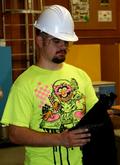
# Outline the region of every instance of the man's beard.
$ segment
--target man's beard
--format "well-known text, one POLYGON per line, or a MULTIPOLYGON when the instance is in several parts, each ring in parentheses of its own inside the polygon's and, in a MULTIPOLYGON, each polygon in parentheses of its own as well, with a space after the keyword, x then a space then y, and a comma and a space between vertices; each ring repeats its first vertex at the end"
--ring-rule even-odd
MULTIPOLYGON (((55 64, 59 64, 65 61, 65 55, 63 55, 60 56, 56 57, 58 56, 54 57, 53 56, 52 62, 57 63, 55 64)), ((66 54, 66 50, 61 50, 64 51, 65 54, 66 54)), ((61 53, 61 51, 60 51, 56 53, 61 53)))
POLYGON ((65 57, 59 58, 60 57, 55 57, 52 59, 52 63, 53 62, 57 64, 59 64, 65 61, 65 57))

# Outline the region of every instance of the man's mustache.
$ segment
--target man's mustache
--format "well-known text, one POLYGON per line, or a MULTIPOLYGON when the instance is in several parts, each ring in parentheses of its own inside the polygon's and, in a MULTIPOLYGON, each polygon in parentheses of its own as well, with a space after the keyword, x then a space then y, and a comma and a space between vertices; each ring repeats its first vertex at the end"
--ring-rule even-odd
POLYGON ((67 52, 67 50, 66 49, 62 49, 56 52, 57 54, 61 53, 62 54, 66 54, 67 52))

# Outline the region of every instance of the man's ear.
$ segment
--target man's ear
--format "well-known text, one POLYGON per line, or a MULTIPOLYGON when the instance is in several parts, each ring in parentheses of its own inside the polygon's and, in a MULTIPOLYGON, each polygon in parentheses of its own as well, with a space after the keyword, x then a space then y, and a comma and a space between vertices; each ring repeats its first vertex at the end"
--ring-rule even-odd
POLYGON ((36 45, 40 48, 42 48, 43 44, 43 41, 41 36, 39 35, 40 36, 36 36, 35 39, 36 45))

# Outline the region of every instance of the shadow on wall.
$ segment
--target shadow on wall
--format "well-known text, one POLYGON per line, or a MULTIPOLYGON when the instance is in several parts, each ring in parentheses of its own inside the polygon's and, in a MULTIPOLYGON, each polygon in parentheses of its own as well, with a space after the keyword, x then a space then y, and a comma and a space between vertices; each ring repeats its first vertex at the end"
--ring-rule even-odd
POLYGON ((11 60, 12 62, 11 55, 11 48, 9 47, 0 47, 0 88, 1 88, 3 92, 3 96, 0 100, 0 120, 2 116, 2 115, 6 102, 9 92, 10 88, 12 84, 12 64, 11 60))

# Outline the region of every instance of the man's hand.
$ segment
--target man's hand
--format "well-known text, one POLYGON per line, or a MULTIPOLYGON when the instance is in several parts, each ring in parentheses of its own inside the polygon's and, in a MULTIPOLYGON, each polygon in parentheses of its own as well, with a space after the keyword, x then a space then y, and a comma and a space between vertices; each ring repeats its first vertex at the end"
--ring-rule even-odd
POLYGON ((60 145, 67 147, 80 147, 88 143, 89 141, 90 143, 90 139, 91 135, 88 130, 89 129, 83 128, 82 129, 78 129, 70 131, 69 130, 65 130, 65 131, 61 133, 61 142, 62 144, 60 145))

